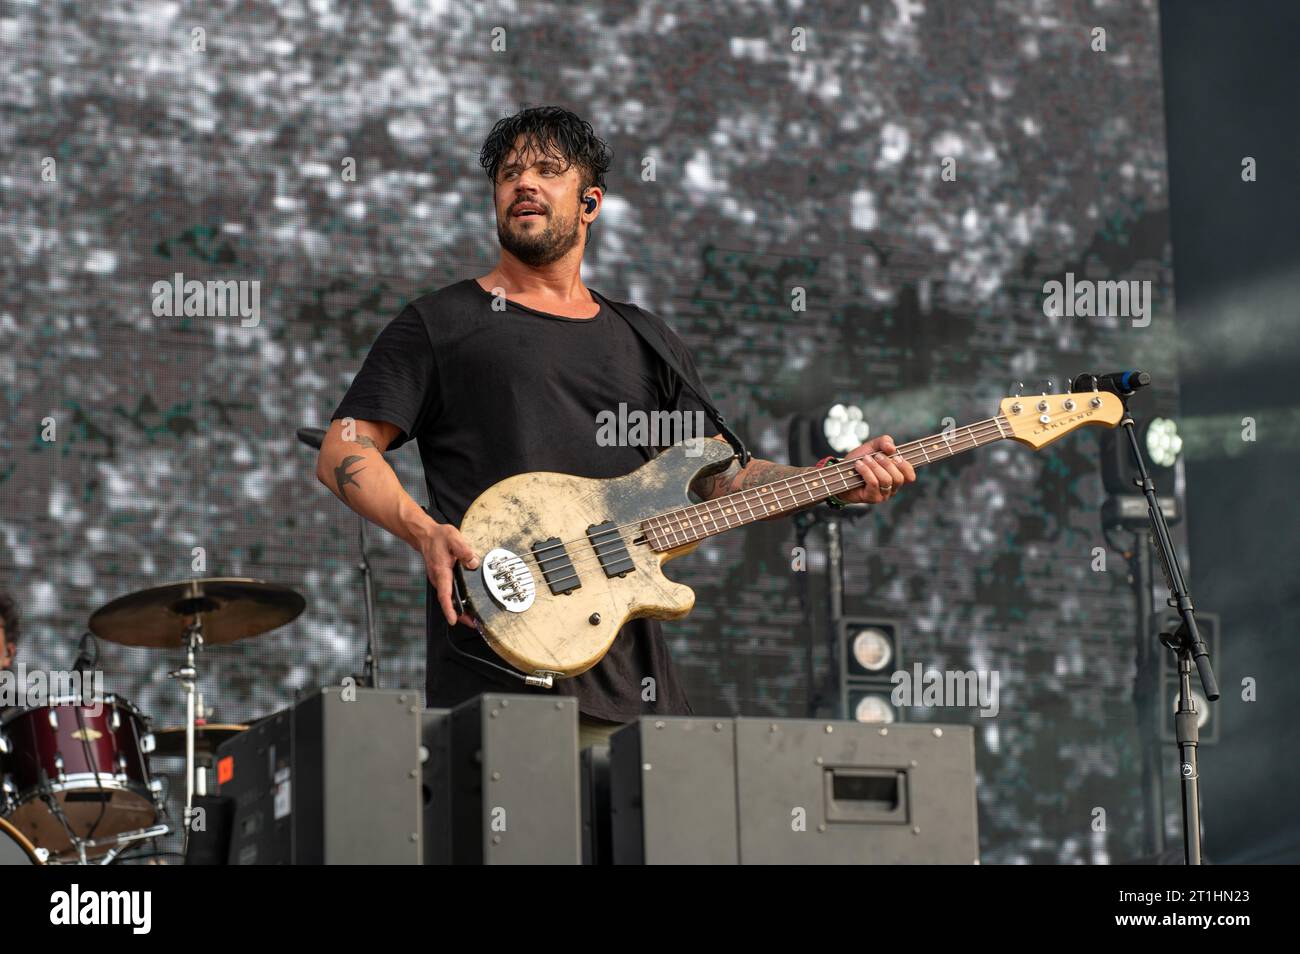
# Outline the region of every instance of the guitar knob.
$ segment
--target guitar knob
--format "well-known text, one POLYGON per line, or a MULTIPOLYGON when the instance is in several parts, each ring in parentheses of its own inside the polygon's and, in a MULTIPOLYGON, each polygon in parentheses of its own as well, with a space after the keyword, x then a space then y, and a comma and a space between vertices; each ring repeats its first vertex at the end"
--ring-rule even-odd
POLYGON ((1075 402, 1071 399, 1067 399, 1064 403, 1063 407, 1066 411, 1070 411, 1074 410, 1075 406, 1075 402))
POLYGON ((1014 414, 1019 414, 1022 410, 1022 405, 1018 402, 1011 404, 1011 409, 1014 414))
POLYGON ((593 612, 589 618, 589 623, 592 625, 598 625, 601 618, 599 612, 593 612))
POLYGON ((1048 403, 1045 401, 1040 401, 1037 406, 1037 409, 1041 412, 1046 412, 1048 409, 1048 403))
POLYGON ((1102 405, 1102 401, 1099 396, 1094 396, 1090 401, 1090 405, 1094 408, 1098 408, 1102 405))

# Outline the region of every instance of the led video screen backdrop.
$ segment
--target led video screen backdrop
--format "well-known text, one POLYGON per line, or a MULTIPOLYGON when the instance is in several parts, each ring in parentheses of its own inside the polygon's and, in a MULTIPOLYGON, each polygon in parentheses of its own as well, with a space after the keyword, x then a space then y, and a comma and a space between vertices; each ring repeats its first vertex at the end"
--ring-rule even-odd
MULTIPOLYGON (((295 690, 337 681, 361 668, 364 611, 356 569, 357 520, 314 479, 315 453, 295 440, 296 427, 325 425, 378 331, 413 297, 492 269, 498 251, 489 185, 476 160, 491 124, 527 105, 562 104, 587 119, 615 153, 609 189, 582 272, 589 286, 662 315, 690 347, 714 399, 758 456, 785 462, 789 417, 845 400, 863 405, 872 432, 907 440, 991 416, 1020 381, 1031 396, 1082 371, 1146 366, 1157 379, 1156 407, 1176 400, 1170 260, 1156 7, 1026 0, 828 4, 640 2, 583 4, 105 3, 1 3, 0 209, 0 580, 24 605, 26 666, 67 667, 92 610, 130 591, 198 575, 257 577, 297 588, 308 610, 284 630, 203 653, 203 697, 219 721, 246 721, 285 707, 295 690), (1149 318, 1044 313, 1045 282, 1074 280, 1150 282, 1149 318), (257 314, 179 314, 154 287, 175 278, 257 287, 257 314)), ((1132 710, 1132 596, 1117 552, 1100 572, 1098 434, 1085 430, 1039 453, 1005 442, 923 470, 916 486, 844 529, 846 611, 901 620, 906 657, 934 668, 1000 672, 1000 713, 988 720, 969 708, 910 712, 907 718, 976 725, 983 861, 1117 861, 1139 852, 1138 750, 1132 710)), ((820 602, 810 629, 800 606, 793 523, 782 520, 711 539, 667 572, 698 591, 694 614, 664 627, 697 713, 805 716, 808 639, 826 664, 820 602)), ((423 687, 424 627, 421 562, 378 529, 371 533, 387 686, 423 687)), ((180 723, 177 654, 104 645, 109 684, 164 726, 180 723)), ((394 455, 404 485, 426 502, 415 448, 394 455)), ((813 593, 826 564, 819 532, 808 539, 813 593)))

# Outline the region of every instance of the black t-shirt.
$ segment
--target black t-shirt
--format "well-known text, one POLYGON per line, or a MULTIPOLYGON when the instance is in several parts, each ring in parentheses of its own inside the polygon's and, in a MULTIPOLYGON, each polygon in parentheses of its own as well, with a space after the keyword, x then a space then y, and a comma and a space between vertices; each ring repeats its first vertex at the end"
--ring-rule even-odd
MULTIPOLYGON (((417 439, 434 520, 458 526, 471 503, 492 484, 518 473, 553 471, 591 478, 619 477, 634 470, 658 453, 653 447, 600 446, 597 414, 618 411, 621 402, 630 411, 700 411, 703 407, 636 332, 597 295, 600 310, 593 319, 574 319, 548 314, 508 301, 504 310, 493 310, 494 296, 471 278, 412 301, 381 331, 333 418, 387 421, 402 429, 389 448, 417 439)), ((426 701, 430 707, 452 707, 484 691, 535 692, 576 696, 583 714, 623 722, 642 714, 693 714, 657 620, 640 619, 627 622, 602 660, 582 675, 557 682, 555 690, 531 689, 522 682, 457 654, 447 643, 448 627, 432 587, 426 579, 427 672, 426 701)), ((693 385, 702 388, 691 354, 661 318, 641 310, 661 332, 693 385)), ((450 635, 460 649, 505 666, 474 629, 457 624, 450 635)), ((718 429, 704 417, 702 435, 715 436, 718 429)), ((616 302, 625 313, 637 306, 616 302)))

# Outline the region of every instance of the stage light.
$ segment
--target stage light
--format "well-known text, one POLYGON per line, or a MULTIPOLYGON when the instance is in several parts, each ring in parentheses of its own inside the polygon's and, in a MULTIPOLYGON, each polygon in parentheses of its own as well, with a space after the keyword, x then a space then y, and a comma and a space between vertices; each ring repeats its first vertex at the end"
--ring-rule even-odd
POLYGON ((899 625, 897 621, 882 618, 849 616, 839 621, 837 632, 840 705, 842 717, 864 722, 880 723, 905 721, 905 714, 892 702, 893 674, 903 667, 899 625))
POLYGON ((790 420, 788 443, 790 463, 796 466, 810 466, 827 455, 843 456, 866 441, 870 433, 870 426, 860 405, 836 403, 828 407, 824 406, 807 413, 796 413, 790 420))
POLYGON ((837 403, 827 411, 823 420, 822 431, 827 443, 836 454, 843 454, 851 451, 866 441, 870 431, 869 425, 865 419, 861 408, 855 405, 846 405, 837 403))
POLYGON ((867 693, 857 698, 853 711, 853 718, 860 723, 881 724, 888 724, 896 722, 896 713, 889 697, 874 693, 867 693))
POLYGON ((852 646, 853 658, 862 669, 874 673, 882 671, 893 661, 893 643, 887 634, 876 628, 866 628, 853 635, 852 646))
POLYGON ((1153 418, 1146 428, 1145 441, 1148 455, 1153 465, 1164 468, 1173 468, 1184 444, 1178 432, 1176 422, 1163 418, 1153 418))
MULTIPOLYGON (((1174 494, 1176 467, 1184 444, 1175 420, 1154 416, 1144 420, 1139 418, 1135 436, 1146 460, 1148 470, 1156 486, 1157 493, 1163 497, 1174 494)), ((1108 494, 1115 496, 1136 496, 1142 500, 1140 488, 1134 484, 1139 474, 1132 460, 1132 448, 1122 427, 1105 431, 1100 439, 1103 485, 1108 494)))

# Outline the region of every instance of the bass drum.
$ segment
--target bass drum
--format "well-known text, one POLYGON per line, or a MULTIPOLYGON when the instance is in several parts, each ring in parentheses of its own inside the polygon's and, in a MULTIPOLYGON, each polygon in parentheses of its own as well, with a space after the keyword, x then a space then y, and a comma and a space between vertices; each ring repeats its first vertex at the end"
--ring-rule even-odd
POLYGON ((34 846, 7 820, 0 818, 0 866, 21 865, 44 865, 45 862, 34 846))

